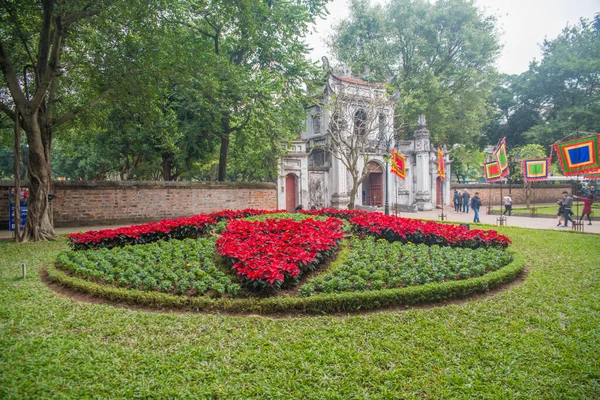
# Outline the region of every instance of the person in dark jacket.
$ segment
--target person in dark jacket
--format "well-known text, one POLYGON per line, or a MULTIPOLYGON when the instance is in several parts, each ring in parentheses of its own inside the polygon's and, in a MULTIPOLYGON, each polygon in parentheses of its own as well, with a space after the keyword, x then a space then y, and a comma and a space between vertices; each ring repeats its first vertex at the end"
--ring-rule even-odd
POLYGON ((469 212, 470 194, 465 188, 462 194, 463 204, 463 212, 467 213, 469 212))
POLYGON ((574 220, 571 218, 572 212, 573 197, 566 191, 563 191, 563 195, 564 215, 564 227, 568 227, 568 221, 570 221, 574 224, 574 220))
POLYGON ((481 203, 481 199, 479 196, 479 192, 476 192, 474 196, 472 197, 471 202, 471 207, 475 213, 473 222, 481 222, 479 216, 479 211, 482 201, 481 203))
POLYGON ((458 212, 459 210, 459 202, 460 194, 458 190, 456 189, 455 189, 453 198, 453 202, 455 210, 455 212, 458 212))

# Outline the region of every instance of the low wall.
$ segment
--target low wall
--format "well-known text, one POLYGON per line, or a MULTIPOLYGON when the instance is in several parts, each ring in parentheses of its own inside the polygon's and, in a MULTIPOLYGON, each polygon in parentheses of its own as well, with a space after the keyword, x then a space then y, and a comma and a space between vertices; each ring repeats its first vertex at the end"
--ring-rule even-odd
MULTIPOLYGON (((258 209, 277 209, 277 192, 275 183, 190 182, 151 182, 147 181, 123 182, 83 182, 55 181, 52 192, 57 197, 52 202, 54 221, 55 226, 85 226, 105 224, 133 223, 159 220, 163 218, 177 218, 229 209, 253 208, 258 209)), ((14 184, 10 181, 0 181, 0 229, 8 229, 8 189, 14 184)))
MULTIPOLYGON (((453 184, 451 187, 453 193, 456 188, 462 193, 465 187, 468 191, 472 195, 479 190, 483 205, 487 206, 489 201, 493 205, 500 205, 502 197, 509 194, 512 200, 514 205, 526 205, 526 195, 522 184, 509 186, 505 184, 501 188, 499 184, 453 184)), ((566 190, 570 193, 572 192, 572 186, 567 184, 547 184, 535 183, 532 189, 530 201, 537 204, 548 203, 554 203, 560 198, 562 198, 562 192, 566 190)), ((452 200, 452 193, 450 199, 452 200)))

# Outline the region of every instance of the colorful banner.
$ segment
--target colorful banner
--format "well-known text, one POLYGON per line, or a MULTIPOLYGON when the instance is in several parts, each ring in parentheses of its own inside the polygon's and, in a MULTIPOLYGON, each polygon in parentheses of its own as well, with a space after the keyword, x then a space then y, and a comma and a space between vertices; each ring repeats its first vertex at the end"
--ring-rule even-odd
POLYGON ((445 167, 444 156, 445 158, 444 152, 440 149, 442 148, 438 148, 438 156, 437 154, 438 162, 438 173, 441 179, 445 181, 445 167))
POLYGON ((497 161, 492 161, 494 162, 490 162, 484 163, 484 175, 486 182, 495 182, 501 180, 502 176, 501 173, 500 168, 497 161))
POLYGON ((509 168, 508 157, 506 149, 506 141, 504 137, 500 142, 495 151, 494 150, 494 155, 497 163, 500 170, 501 177, 506 175, 510 172, 509 168))
POLYGON ((598 168, 598 169, 590 171, 584 174, 584 179, 600 179, 600 168, 598 168))
POLYGON ((407 178, 406 177, 406 157, 400 153, 395 151, 395 149, 392 149, 392 163, 391 172, 403 179, 407 178))
POLYGON ((600 168, 600 160, 598 135, 594 136, 572 140, 567 142, 554 145, 562 169, 565 176, 579 175, 584 173, 593 171, 600 168))
POLYGON ((550 158, 545 158, 541 159, 522 160, 522 170, 524 177, 525 181, 538 181, 545 180, 549 177, 550 158))

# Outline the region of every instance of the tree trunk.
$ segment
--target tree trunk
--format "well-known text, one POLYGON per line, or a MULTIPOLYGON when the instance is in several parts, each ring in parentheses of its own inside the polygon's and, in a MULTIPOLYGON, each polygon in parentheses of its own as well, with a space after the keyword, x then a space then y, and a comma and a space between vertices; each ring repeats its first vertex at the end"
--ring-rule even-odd
POLYGON ((15 206, 14 210, 15 232, 15 236, 14 237, 16 242, 22 242, 21 227, 20 196, 21 189, 20 176, 20 118, 18 108, 15 114, 14 146, 14 164, 13 168, 15 183, 15 206))
POLYGON ((55 234, 49 215, 49 205, 48 198, 51 175, 47 156, 50 152, 44 145, 38 117, 38 110, 34 110, 23 115, 25 129, 29 146, 29 155, 28 172, 30 183, 29 189, 28 210, 27 219, 23 235, 23 241, 31 241, 50 240, 54 238, 55 234))
POLYGON ((221 141, 219 161, 218 177, 218 181, 225 181, 227 164, 228 149, 230 140, 229 133, 223 133, 221 136, 221 141))
POLYGON ((353 185, 352 189, 351 189, 349 194, 350 200, 348 205, 348 209, 350 210, 354 210, 355 208, 355 200, 356 194, 358 190, 358 185, 353 185))
POLYGON ((162 157, 162 177, 164 181, 169 181, 171 180, 170 167, 170 163, 171 157, 163 154, 162 157))

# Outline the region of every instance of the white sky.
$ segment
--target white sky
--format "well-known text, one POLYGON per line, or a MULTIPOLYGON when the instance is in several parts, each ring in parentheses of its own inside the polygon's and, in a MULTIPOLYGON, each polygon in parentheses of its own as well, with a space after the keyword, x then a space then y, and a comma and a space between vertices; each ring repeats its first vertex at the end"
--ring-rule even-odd
MULTIPOLYGON (((501 33, 501 42, 504 46, 497 63, 498 70, 504 73, 519 74, 527 70, 530 62, 535 58, 541 60, 540 45, 545 38, 552 39, 556 37, 567 24, 572 25, 578 23, 580 17, 592 19, 596 12, 600 12, 600 0, 476 0, 476 4, 487 14, 496 14, 499 18, 498 26, 501 33)), ((313 49, 309 55, 312 60, 317 61, 324 55, 332 59, 325 42, 332 31, 332 26, 348 15, 349 0, 332 0, 327 7, 331 14, 326 19, 319 21, 316 26, 316 31, 308 39, 308 43, 313 49)), ((370 0, 379 3, 387 3, 387 0, 370 0)))

